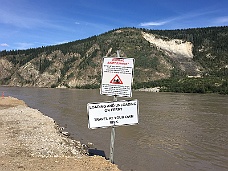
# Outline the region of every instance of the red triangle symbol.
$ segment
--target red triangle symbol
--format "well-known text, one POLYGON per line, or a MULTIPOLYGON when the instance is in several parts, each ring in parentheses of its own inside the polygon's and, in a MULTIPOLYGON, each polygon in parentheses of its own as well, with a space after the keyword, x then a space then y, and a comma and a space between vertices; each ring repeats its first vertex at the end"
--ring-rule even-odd
POLYGON ((123 83, 119 76, 118 75, 117 73, 112 80, 111 79, 110 83, 115 84, 123 84, 123 83))

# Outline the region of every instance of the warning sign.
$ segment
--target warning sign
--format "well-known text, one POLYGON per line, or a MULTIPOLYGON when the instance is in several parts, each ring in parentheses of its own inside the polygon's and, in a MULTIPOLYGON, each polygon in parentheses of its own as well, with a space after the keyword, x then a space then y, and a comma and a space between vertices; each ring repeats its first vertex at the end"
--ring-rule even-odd
POLYGON ((111 96, 115 95, 121 97, 130 97, 132 96, 132 92, 131 87, 133 80, 133 78, 134 58, 129 58, 111 57, 113 58, 108 57, 104 57, 103 59, 102 72, 102 80, 100 94, 111 96))
POLYGON ((88 127, 92 129, 96 128, 113 126, 130 125, 138 124, 138 101, 136 100, 132 100, 130 101, 122 101, 112 102, 92 103, 88 103, 87 106, 87 110, 89 122, 88 123, 88 127))
POLYGON ((123 82, 122 81, 118 75, 117 73, 114 78, 110 81, 110 83, 115 84, 123 84, 123 82))

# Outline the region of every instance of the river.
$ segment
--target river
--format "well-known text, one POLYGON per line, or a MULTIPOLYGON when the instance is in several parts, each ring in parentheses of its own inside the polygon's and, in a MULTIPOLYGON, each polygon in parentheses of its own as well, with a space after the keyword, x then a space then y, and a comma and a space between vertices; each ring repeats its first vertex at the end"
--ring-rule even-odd
MULTIPOLYGON (((116 128, 116 134, 114 154, 114 161, 120 169, 126 171, 130 170, 145 171, 153 170, 158 171, 188 171, 192 170, 211 171, 228 171, 228 96, 213 94, 187 94, 165 93, 157 93, 133 91, 133 97, 130 99, 137 99, 139 103, 139 124, 130 126, 121 126, 116 128)), ((108 159, 109 153, 111 133, 111 128, 101 128, 92 130, 88 128, 87 103, 98 102, 112 101, 113 97, 104 96, 99 94, 99 90, 56 89, 38 88, 0 87, 0 93, 4 92, 4 96, 12 96, 24 100, 30 107, 38 109, 43 113, 51 117, 55 120, 69 132, 74 139, 79 140, 83 143, 92 142, 98 150, 103 151, 108 159)), ((125 100, 123 98, 117 100, 125 100)))

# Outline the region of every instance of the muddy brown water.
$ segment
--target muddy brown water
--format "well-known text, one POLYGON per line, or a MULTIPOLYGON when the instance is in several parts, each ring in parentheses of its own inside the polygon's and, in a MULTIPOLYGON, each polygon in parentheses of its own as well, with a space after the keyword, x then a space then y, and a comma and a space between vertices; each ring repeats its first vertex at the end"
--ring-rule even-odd
MULTIPOLYGON (((147 171, 151 170, 162 171, 166 170, 177 171, 188 171, 192 170, 211 171, 228 171, 228 96, 213 94, 186 94, 141 92, 133 91, 133 97, 130 99, 137 99, 139 102, 139 124, 132 126, 122 126, 116 128, 116 134, 114 154, 114 160, 121 170, 132 170, 147 171)), ((111 128, 101 128, 93 130, 88 129, 87 103, 98 102, 112 101, 113 97, 104 96, 99 94, 99 90, 54 89, 36 88, 0 87, 0 92, 4 92, 5 96, 12 96, 25 101, 30 107, 38 109, 55 120, 69 132, 74 139, 79 140, 84 143, 93 142, 98 151, 109 157, 110 140, 111 128)), ((123 98, 118 98, 118 100, 123 100, 123 98)))

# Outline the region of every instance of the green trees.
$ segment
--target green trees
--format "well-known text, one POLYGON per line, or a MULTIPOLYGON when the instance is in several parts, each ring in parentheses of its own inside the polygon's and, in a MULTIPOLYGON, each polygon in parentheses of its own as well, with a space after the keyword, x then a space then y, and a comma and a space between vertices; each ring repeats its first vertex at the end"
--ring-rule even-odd
POLYGON ((184 77, 186 78, 173 78, 158 80, 150 82, 139 83, 135 83, 133 86, 134 89, 144 88, 155 87, 161 87, 160 91, 165 92, 169 92, 188 93, 213 93, 228 94, 228 80, 227 78, 221 79, 217 77, 196 78, 188 78, 184 77))
POLYGON ((39 72, 42 74, 46 69, 47 68, 53 63, 53 62, 45 58, 44 59, 40 58, 39 65, 39 72))

